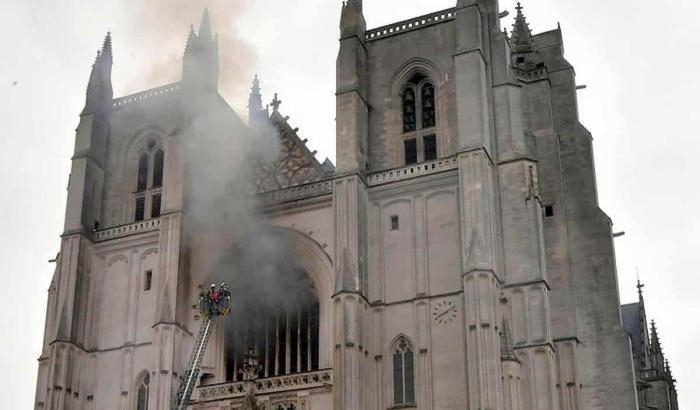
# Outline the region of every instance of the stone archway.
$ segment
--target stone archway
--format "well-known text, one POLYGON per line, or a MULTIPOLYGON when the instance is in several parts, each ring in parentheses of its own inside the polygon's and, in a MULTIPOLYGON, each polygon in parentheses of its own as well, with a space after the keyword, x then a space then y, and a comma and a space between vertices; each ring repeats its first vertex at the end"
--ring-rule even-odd
POLYGON ((261 366, 260 377, 268 377, 312 371, 331 367, 332 322, 331 300, 333 285, 333 270, 330 258, 317 243, 307 236, 291 229, 276 227, 242 237, 228 255, 221 260, 213 277, 228 282, 233 294, 233 317, 225 322, 224 329, 219 336, 228 380, 237 380, 242 357, 250 347, 255 347, 261 366))

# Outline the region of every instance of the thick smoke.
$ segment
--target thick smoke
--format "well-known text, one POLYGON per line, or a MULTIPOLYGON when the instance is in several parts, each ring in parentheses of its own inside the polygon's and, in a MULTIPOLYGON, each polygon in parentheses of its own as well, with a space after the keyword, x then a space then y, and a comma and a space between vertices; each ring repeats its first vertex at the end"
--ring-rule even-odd
POLYGON ((197 285, 226 282, 232 292, 232 318, 227 320, 227 347, 235 346, 239 352, 248 340, 258 337, 265 327, 265 319, 283 311, 293 311, 306 305, 315 298, 312 282, 304 271, 297 265, 288 240, 269 224, 261 209, 262 205, 253 191, 253 182, 258 164, 275 162, 279 155, 279 135, 273 125, 261 130, 249 130, 215 95, 193 102, 192 106, 202 107, 194 114, 186 131, 185 153, 186 225, 191 244, 192 276, 197 285))
POLYGON ((252 0, 149 0, 138 2, 134 25, 135 40, 140 51, 145 51, 148 57, 146 73, 133 78, 128 88, 137 90, 177 81, 181 78, 182 58, 189 29, 192 24, 197 31, 205 7, 209 8, 214 33, 218 35, 221 73, 220 84, 222 94, 237 106, 243 106, 247 93, 247 87, 252 76, 255 59, 255 54, 237 32, 238 22, 245 11, 249 9, 252 0))

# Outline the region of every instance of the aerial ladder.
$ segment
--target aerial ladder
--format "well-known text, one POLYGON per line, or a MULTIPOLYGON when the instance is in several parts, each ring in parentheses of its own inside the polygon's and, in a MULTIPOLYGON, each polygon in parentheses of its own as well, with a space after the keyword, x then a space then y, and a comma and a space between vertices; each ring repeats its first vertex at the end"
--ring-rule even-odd
POLYGON ((229 315, 231 294, 224 282, 217 291, 215 283, 206 291, 201 292, 199 298, 199 305, 200 311, 204 320, 199 331, 186 369, 184 374, 184 378, 178 390, 172 410, 186 410, 195 387, 201 370, 201 365, 217 318, 229 315))

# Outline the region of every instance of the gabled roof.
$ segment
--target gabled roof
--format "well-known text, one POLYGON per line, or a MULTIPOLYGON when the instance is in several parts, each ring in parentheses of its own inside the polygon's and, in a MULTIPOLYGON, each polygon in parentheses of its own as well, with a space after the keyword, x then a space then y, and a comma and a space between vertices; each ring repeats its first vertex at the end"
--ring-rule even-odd
POLYGON ((279 159, 273 163, 260 164, 256 174, 257 193, 268 192, 326 179, 334 173, 335 168, 331 161, 327 158, 322 165, 315 157, 316 152, 310 151, 306 145, 306 141, 299 137, 297 128, 292 128, 288 122, 288 118, 281 115, 278 110, 274 110, 268 119, 278 134, 280 141, 280 148, 279 159))

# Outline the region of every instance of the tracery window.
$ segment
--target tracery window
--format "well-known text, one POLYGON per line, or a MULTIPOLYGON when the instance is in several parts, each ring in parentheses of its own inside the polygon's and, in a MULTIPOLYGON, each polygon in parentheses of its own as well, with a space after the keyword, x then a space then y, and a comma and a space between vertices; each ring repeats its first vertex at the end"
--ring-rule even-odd
POLYGON ((155 140, 150 139, 138 157, 136 184, 136 189, 133 195, 133 217, 136 222, 151 218, 156 218, 160 216, 161 210, 163 178, 164 172, 165 155, 163 150, 157 147, 155 140))
POLYGON ((393 350, 393 376, 394 398, 394 405, 415 404, 414 356, 412 347, 406 338, 402 337, 396 343, 393 350))
POLYGON ((437 159, 436 129, 436 108, 435 87, 429 78, 422 74, 416 74, 405 85, 401 94, 403 115, 403 132, 404 164, 409 165, 415 163, 437 159))
POLYGON ((136 410, 148 410, 150 376, 146 373, 142 378, 138 386, 137 397, 137 401, 136 410))

